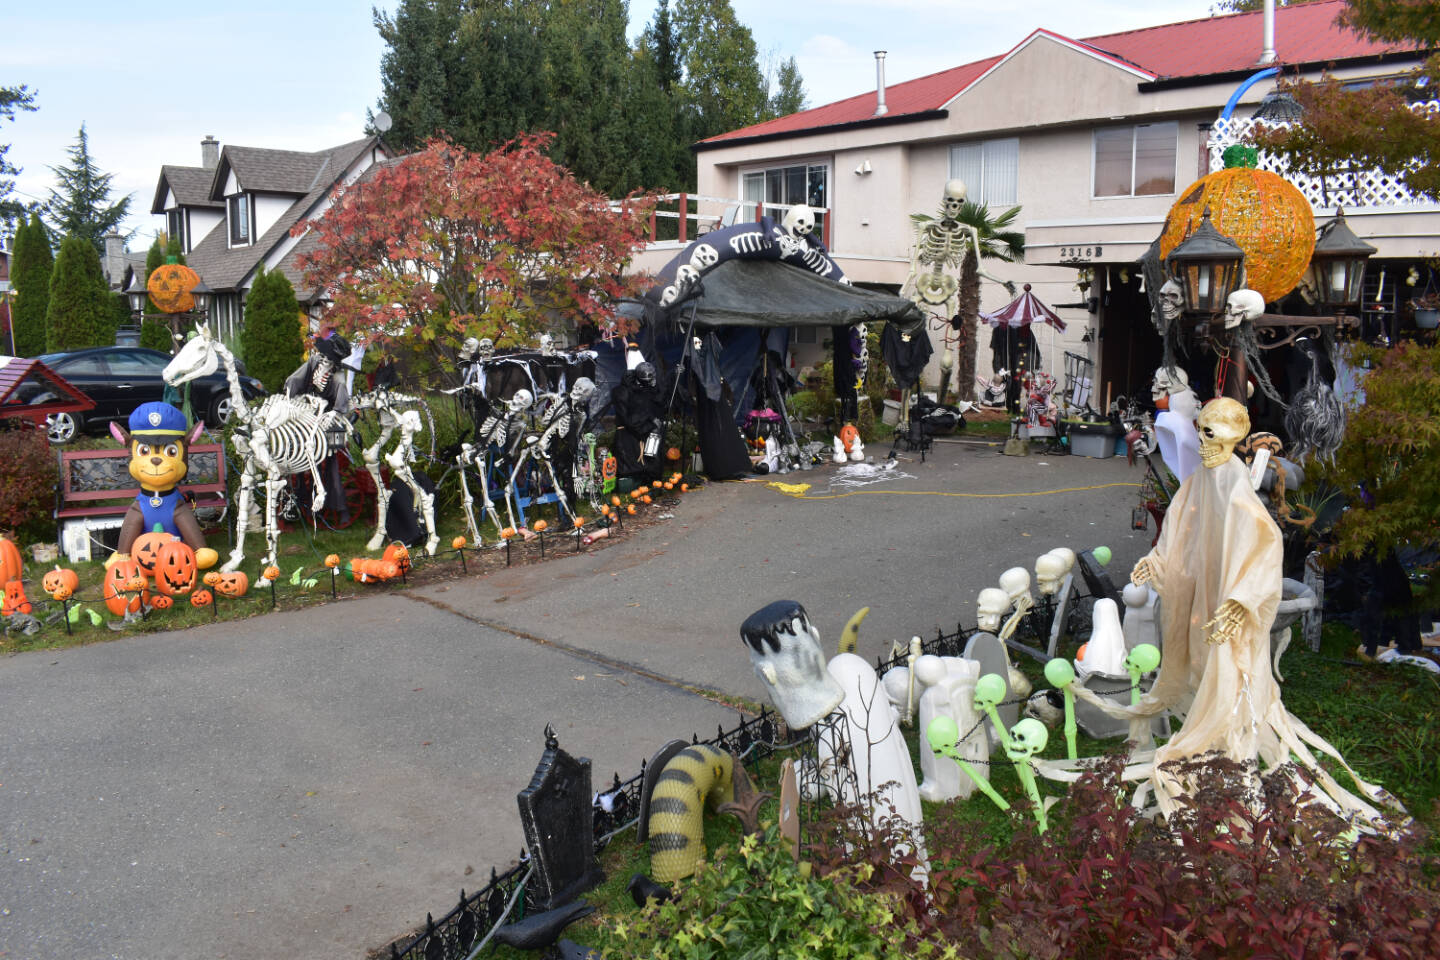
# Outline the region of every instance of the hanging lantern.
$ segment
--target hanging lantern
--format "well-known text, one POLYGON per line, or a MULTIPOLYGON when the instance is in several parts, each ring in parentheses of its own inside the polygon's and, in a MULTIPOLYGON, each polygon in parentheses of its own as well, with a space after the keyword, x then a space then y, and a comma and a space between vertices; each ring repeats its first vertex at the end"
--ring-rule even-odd
POLYGON ((1187 239, 1172 250, 1166 260, 1168 275, 1182 288, 1186 312, 1204 315, 1213 315, 1225 311, 1227 298, 1237 288, 1241 267, 1245 260, 1245 254, 1239 245, 1220 233, 1211 225, 1209 209, 1204 212, 1199 226, 1187 239))
POLYGON ((147 286, 151 299, 160 310, 166 313, 179 313, 194 309, 195 303, 192 291, 201 282, 197 273, 186 265, 177 263, 167 263, 155 269, 150 275, 147 286))
POLYGON ((1357 305, 1361 299, 1361 286, 1367 259, 1378 251, 1375 247, 1359 239, 1346 224, 1342 209, 1337 207, 1336 218, 1321 227, 1309 268, 1309 281, 1315 292, 1319 304, 1337 309, 1357 305))

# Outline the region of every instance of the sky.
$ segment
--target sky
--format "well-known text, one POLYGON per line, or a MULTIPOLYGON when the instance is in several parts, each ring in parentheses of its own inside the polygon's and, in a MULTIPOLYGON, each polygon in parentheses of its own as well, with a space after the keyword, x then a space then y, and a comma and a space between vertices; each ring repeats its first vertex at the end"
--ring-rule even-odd
MULTIPOLYGON (((200 140, 211 134, 225 144, 313 151, 362 137, 365 112, 377 102, 382 44, 373 24, 372 6, 393 11, 397 0, 210 0, 202 4, 72 0, 63 4, 5 2, 0 10, 0 86, 25 85, 35 92, 38 110, 0 123, 0 143, 10 143, 9 162, 22 168, 15 187, 24 200, 45 200, 57 180, 49 167, 63 165, 83 123, 94 160, 113 176, 113 197, 131 194, 130 249, 146 249, 164 220, 149 213, 161 164, 200 165, 200 140)), ((763 65, 796 57, 810 107, 875 89, 875 50, 886 50, 886 84, 893 84, 1005 52, 1039 26, 1075 39, 1210 15, 1213 0, 1016 0, 825 0, 730 0, 738 20, 752 30, 763 65)), ((658 0, 629 0, 632 37, 653 17, 658 0)))

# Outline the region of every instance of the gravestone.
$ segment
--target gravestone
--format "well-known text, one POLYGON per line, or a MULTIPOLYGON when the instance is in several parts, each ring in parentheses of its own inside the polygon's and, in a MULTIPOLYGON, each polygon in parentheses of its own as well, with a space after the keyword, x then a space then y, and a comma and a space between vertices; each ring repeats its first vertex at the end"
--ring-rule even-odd
POLYGON ((1113 599, 1118 606, 1122 601, 1121 594, 1100 562, 1089 549, 1077 553, 1077 562, 1090 595, 1095 599, 1113 599))
POLYGON ((1005 680, 1006 692, 996 712, 1007 731, 1019 720, 1020 704, 1016 700, 1010 678, 1010 663, 1004 643, 994 634, 986 632, 977 632, 969 638, 963 654, 965 659, 973 660, 979 663, 978 677, 993 673, 1005 680))
POLYGON ((1074 572, 1066 574, 1056 595, 1048 599, 1053 603, 1053 610, 1048 629, 1048 641, 1046 649, 1047 656, 1054 657, 1060 642, 1067 632, 1076 597, 1076 591, 1074 585, 1074 572))
POLYGON ((596 860, 590 762, 587 758, 576 759, 560 748, 552 729, 547 724, 545 750, 530 784, 516 796, 527 847, 536 869, 532 889, 535 898, 534 911, 545 911, 563 905, 603 881, 604 875, 596 860))

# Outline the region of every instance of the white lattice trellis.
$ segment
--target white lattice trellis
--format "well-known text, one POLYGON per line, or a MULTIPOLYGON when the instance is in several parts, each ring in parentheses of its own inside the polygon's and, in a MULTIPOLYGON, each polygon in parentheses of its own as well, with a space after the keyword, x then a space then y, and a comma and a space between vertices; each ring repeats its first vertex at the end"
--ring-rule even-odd
MULTIPOLYGON (((1328 211, 1340 205, 1348 208, 1402 206, 1423 202, 1410 192, 1401 181, 1376 169, 1338 168, 1324 176, 1314 177, 1291 172, 1287 161, 1262 150, 1256 167, 1282 176, 1297 187, 1317 211, 1328 211)), ((1208 145, 1210 173, 1222 169, 1224 165, 1222 154, 1231 145, 1244 142, 1256 123, 1252 118, 1217 119, 1212 126, 1208 145)), ((1433 117, 1440 114, 1440 99, 1413 104, 1411 109, 1425 112, 1433 117)), ((1266 126, 1284 128, 1290 124, 1266 121, 1266 126)))

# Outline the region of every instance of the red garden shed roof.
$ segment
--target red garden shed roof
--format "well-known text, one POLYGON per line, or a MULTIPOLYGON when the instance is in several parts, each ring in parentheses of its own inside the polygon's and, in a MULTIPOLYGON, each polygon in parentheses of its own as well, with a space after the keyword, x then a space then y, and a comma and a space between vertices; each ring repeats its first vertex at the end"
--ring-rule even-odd
POLYGON ((0 356, 0 417, 21 416, 38 423, 51 413, 90 410, 95 404, 89 397, 37 359, 0 356), (53 398, 40 402, 34 402, 34 398, 48 394, 53 398))

